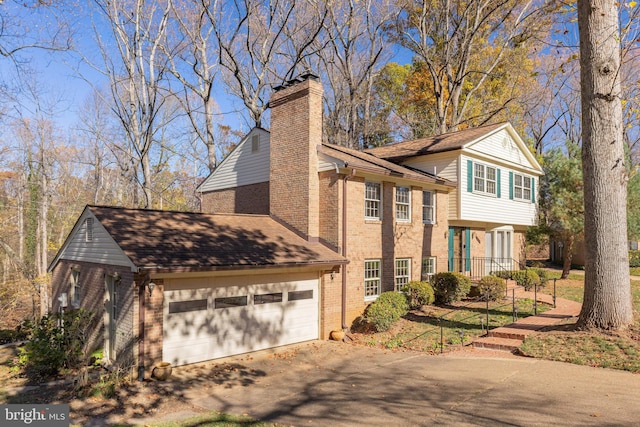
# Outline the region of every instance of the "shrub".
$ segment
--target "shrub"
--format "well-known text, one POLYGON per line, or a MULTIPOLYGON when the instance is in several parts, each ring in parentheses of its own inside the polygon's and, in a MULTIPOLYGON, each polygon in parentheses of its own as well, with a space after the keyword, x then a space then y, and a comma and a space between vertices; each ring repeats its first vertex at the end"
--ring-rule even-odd
POLYGON ((447 304, 457 301, 465 297, 469 294, 471 283, 469 278, 460 273, 452 272, 442 272, 434 275, 433 286, 435 297, 435 302, 440 305, 447 304))
POLYGON ((40 379, 57 375, 62 368, 71 368, 79 366, 85 360, 83 350, 87 335, 93 319, 91 312, 81 309, 43 316, 37 323, 30 325, 29 341, 20 350, 19 363, 27 375, 35 379, 40 379))
POLYGON ((0 345, 11 343, 24 340, 28 337, 25 330, 21 328, 16 329, 0 329, 0 345))
POLYGON ((506 283, 505 279, 499 277, 493 276, 485 276, 481 278, 481 279, 477 287, 479 292, 482 297, 491 301, 495 301, 504 297, 506 290, 506 283))
POLYGON ((417 309, 424 305, 429 305, 433 303, 435 298, 433 287, 428 282, 418 281, 411 281, 404 286, 403 291, 405 294, 411 309, 417 309))
POLYGON ((527 291, 531 290, 534 286, 540 284, 540 279, 538 275, 535 271, 529 270, 521 270, 513 272, 513 280, 515 280, 518 285, 523 287, 527 291))
POLYGON ((509 270, 502 270, 498 271, 491 271, 490 275, 504 279, 512 279, 513 275, 516 272, 509 270))
POLYGON ((539 279, 539 285, 542 287, 546 286, 551 276, 549 271, 542 268, 531 268, 528 270, 530 270, 534 272, 538 275, 539 279))
POLYGON ((632 250, 630 251, 629 252, 629 266, 632 268, 636 268, 640 267, 640 250, 632 250))
POLYGON ((408 313, 409 305, 406 296, 402 293, 396 292, 384 292, 366 309, 365 314, 366 321, 371 324, 377 332, 386 331, 401 317, 408 313))

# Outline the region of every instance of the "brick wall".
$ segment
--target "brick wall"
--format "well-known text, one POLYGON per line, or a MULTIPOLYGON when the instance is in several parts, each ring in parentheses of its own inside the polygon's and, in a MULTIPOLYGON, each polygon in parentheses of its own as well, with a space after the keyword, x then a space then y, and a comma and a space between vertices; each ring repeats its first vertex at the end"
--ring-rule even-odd
POLYGON ((86 348, 88 352, 103 348, 105 343, 105 308, 104 303, 106 296, 106 275, 113 275, 117 272, 121 278, 121 282, 116 286, 117 297, 116 344, 117 364, 122 365, 128 365, 134 363, 134 349, 136 342, 137 329, 134 320, 134 311, 138 309, 134 305, 134 297, 133 275, 129 268, 66 260, 61 259, 52 272, 52 309, 55 313, 60 310, 60 303, 58 299, 61 293, 66 292, 68 296, 68 309, 72 309, 71 300, 71 271, 74 269, 79 271, 80 296, 80 307, 93 313, 93 322, 86 348))
POLYGON ((205 213, 231 213, 258 214, 269 215, 269 182, 265 182, 212 192, 203 193, 201 211, 205 213))
POLYGON ((319 194, 317 146, 322 143, 322 130, 323 92, 321 83, 310 79, 276 92, 270 101, 271 113, 270 157, 270 213, 286 222, 306 236, 319 238, 319 194))
MULTIPOLYGON (((144 295, 145 318, 144 349, 144 365, 147 370, 157 362, 162 361, 163 335, 163 314, 164 292, 164 282, 160 279, 154 279, 153 281, 156 285, 150 296, 148 290, 145 286, 144 295)), ((140 279, 142 283, 146 283, 142 277, 140 279)))

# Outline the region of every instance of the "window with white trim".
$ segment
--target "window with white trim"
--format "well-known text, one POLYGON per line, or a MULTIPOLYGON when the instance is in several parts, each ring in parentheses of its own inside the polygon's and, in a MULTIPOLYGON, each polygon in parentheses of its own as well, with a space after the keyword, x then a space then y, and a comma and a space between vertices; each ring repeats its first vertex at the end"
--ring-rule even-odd
POLYGON ((423 223, 428 224, 435 224, 436 220, 436 216, 435 203, 436 201, 435 192, 431 191, 423 191, 423 205, 422 209, 423 223))
POLYGON ((424 281, 430 281, 433 276, 435 275, 436 271, 436 257, 426 257, 422 259, 421 280, 424 281))
POLYGON ((381 212, 380 208, 381 204, 381 184, 367 181, 365 184, 365 219, 381 219, 381 212))
POLYGON ((396 221, 403 222, 409 222, 411 219, 411 192, 410 188, 406 187, 396 187, 396 193, 395 197, 396 201, 396 221))
POLYGON ((404 286, 410 281, 411 260, 407 258, 401 259, 396 259, 395 266, 395 290, 399 292, 403 290, 404 286))
POLYGON ((79 279, 80 271, 76 269, 72 269, 70 279, 71 302, 72 306, 76 307, 80 307, 80 295, 81 289, 79 279))
POLYGON ((374 299, 380 294, 381 288, 381 262, 378 258, 378 260, 365 260, 364 265, 364 283, 365 299, 374 299))
POLYGON ((497 194, 496 188, 497 190, 496 168, 477 163, 473 163, 474 171, 474 191, 492 194, 495 195, 497 194))
POLYGON ((532 182, 531 177, 514 173, 513 178, 513 193, 514 199, 529 201, 531 200, 532 182))

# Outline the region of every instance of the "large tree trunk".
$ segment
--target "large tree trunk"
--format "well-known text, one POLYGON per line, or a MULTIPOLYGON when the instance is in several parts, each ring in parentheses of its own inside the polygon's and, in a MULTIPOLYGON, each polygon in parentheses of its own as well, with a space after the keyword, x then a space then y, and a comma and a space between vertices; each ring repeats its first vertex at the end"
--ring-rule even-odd
POLYGON ((626 238, 626 201, 627 173, 624 160, 622 117, 622 109, 620 95, 620 41, 618 21, 618 12, 615 0, 580 0, 578 4, 578 18, 580 37, 580 54, 582 109, 582 132, 583 148, 582 153, 585 207, 585 241, 586 253, 584 301, 578 324, 583 328, 616 329, 624 328, 633 323, 633 317, 626 238))

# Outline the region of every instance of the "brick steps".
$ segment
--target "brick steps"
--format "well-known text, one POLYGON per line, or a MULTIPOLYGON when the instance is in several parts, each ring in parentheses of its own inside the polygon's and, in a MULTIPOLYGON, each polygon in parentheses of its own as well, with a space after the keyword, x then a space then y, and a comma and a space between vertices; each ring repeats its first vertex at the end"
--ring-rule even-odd
POLYGON ((474 348, 488 349, 504 351, 512 352, 518 349, 524 340, 504 338, 494 337, 488 336, 490 337, 483 337, 475 340, 472 344, 474 348))

